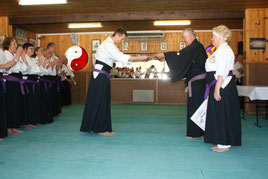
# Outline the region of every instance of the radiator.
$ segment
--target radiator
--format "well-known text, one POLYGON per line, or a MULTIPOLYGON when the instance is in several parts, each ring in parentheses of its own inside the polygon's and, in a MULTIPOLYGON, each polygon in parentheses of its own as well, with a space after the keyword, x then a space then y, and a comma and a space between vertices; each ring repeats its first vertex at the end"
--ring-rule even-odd
POLYGON ((154 102, 154 90, 133 90, 133 102, 154 102))

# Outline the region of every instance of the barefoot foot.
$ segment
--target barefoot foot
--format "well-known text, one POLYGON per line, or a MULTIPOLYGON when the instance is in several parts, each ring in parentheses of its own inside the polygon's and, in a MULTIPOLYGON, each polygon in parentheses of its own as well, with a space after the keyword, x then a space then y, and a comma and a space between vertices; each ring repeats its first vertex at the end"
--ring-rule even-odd
POLYGON ((15 133, 24 133, 24 131, 21 131, 14 128, 13 131, 15 133))
POLYGON ((203 136, 197 137, 192 137, 186 136, 187 139, 200 139, 205 138, 203 136))
POLYGON ((220 148, 216 147, 218 148, 214 148, 213 151, 218 152, 225 152, 230 150, 230 148, 220 148))
POLYGON ((101 132, 103 133, 98 133, 99 135, 108 136, 114 136, 115 133, 113 132, 101 132))

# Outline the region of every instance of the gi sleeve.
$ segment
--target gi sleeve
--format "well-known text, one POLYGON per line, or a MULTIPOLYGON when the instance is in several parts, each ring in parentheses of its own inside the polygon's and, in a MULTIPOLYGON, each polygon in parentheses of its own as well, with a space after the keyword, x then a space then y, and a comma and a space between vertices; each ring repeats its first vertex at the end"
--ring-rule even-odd
POLYGON ((121 62, 125 64, 126 64, 131 56, 129 55, 127 55, 123 53, 112 43, 107 43, 106 45, 105 43, 105 48, 107 51, 111 56, 111 58, 119 62, 121 62))
POLYGON ((165 57, 165 59, 169 67, 171 74, 171 81, 174 82, 175 82, 185 77, 188 72, 190 68, 192 63, 191 58, 191 56, 186 53, 182 50, 179 52, 168 52, 164 53, 165 57))

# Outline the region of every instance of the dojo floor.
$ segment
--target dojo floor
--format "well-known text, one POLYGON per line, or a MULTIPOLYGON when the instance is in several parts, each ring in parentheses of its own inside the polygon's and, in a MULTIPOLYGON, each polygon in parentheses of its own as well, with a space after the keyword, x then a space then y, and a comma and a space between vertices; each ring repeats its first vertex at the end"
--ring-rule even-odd
POLYGON ((93 134, 84 134, 79 131, 84 104, 75 104, 68 108, 63 108, 62 114, 56 118, 55 122, 51 124, 41 126, 36 129, 26 130, 23 134, 8 137, 4 142, 0 142, 0 179, 95 179, 163 179, 167 178, 182 179, 186 179, 190 178, 197 179, 226 179, 253 178, 257 179, 268 178, 268 121, 260 120, 261 129, 254 125, 255 119, 255 115, 246 115, 247 121, 242 121, 242 147, 233 147, 230 151, 223 153, 212 152, 210 148, 212 145, 203 143, 203 140, 190 140, 185 138, 186 123, 185 119, 186 113, 186 105, 154 105, 122 104, 112 105, 112 118, 113 128, 117 135, 110 137, 100 136, 93 134))

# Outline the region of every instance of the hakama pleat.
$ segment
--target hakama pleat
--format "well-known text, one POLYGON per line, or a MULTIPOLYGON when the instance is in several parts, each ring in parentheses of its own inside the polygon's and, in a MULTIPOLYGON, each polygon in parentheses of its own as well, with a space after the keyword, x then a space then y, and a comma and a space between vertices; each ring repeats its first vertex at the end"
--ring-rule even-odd
MULTIPOLYGON (((105 132, 112 132, 111 117, 111 102, 110 81, 106 75, 99 73, 96 79, 94 79, 92 71, 88 89, 86 103, 84 110, 82 122, 80 131, 85 132, 92 132, 96 133, 105 132)), ((103 63, 99 62, 97 62, 103 65, 104 65, 102 70, 103 70, 109 73, 111 68, 111 67, 103 63)))
POLYGON ((204 97, 206 81, 205 79, 203 80, 199 80, 193 81, 191 85, 192 93, 192 97, 189 97, 189 93, 187 96, 187 127, 186 136, 191 137, 199 137, 204 136, 204 131, 199 127, 190 119, 191 117, 199 107, 202 103, 204 101, 204 97))
MULTIPOLYGON (((206 126, 205 137, 204 139, 205 143, 217 144, 237 146, 241 146, 241 125, 240 110, 238 94, 234 78, 233 78, 226 87, 220 89, 221 101, 215 101, 214 95, 215 85, 210 88, 209 94, 209 98, 207 112, 206 126)), ((207 74, 207 82, 209 83, 215 79, 212 71, 207 74)))

